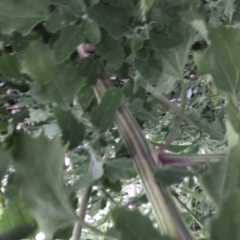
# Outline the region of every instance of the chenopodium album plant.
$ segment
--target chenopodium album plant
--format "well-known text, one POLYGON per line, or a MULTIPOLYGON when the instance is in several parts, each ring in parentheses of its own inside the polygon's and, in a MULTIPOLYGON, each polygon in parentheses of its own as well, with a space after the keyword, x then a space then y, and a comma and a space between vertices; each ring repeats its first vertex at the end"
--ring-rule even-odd
POLYGON ((208 239, 219 240, 240 239, 240 197, 239 182, 240 166, 239 155, 240 117, 239 106, 240 74, 239 1, 163 0, 13 0, 0 0, 0 39, 1 43, 0 72, 1 107, 0 118, 1 141, 0 156, 1 196, 0 239, 63 239, 104 239, 153 240, 208 239), (129 186, 137 187, 139 180, 143 191, 135 191, 132 198, 126 197, 129 186), (99 214, 104 208, 104 215, 99 214))

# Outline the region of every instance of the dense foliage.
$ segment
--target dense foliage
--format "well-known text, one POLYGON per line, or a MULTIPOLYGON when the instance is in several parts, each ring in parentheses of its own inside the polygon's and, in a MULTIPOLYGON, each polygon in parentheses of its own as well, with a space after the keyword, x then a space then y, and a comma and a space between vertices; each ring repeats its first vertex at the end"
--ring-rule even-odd
POLYGON ((235 0, 30 0, 0 0, 0 136, 1 140, 0 151, 0 240, 37 239, 114 239, 125 240, 187 239, 240 240, 240 191, 239 186, 240 166, 239 155, 240 118, 239 105, 240 79, 240 2, 235 0))

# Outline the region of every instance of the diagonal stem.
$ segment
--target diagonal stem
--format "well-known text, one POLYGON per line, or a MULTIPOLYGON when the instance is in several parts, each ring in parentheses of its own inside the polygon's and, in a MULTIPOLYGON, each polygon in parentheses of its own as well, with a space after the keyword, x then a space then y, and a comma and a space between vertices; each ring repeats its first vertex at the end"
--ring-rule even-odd
MULTIPOLYGON (((155 162, 149 145, 141 130, 129 110, 125 105, 121 105, 116 114, 115 123, 129 151, 134 158, 135 166, 141 179, 148 198, 152 205, 159 225, 163 234, 168 234, 173 240, 190 240, 194 239, 181 217, 167 189, 163 185, 156 182, 152 173, 158 168, 155 162)), ((113 87, 104 72, 102 75, 97 81, 94 88, 97 97, 99 101, 107 90, 113 87)))

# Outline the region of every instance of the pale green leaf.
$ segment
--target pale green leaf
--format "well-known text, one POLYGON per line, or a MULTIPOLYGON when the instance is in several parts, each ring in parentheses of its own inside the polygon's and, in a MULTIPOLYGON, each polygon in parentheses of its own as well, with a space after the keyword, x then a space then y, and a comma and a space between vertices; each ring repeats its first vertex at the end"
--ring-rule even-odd
POLYGON ((133 161, 132 159, 124 158, 117 158, 115 159, 109 159, 109 160, 104 162, 104 169, 106 177, 112 182, 115 182, 119 180, 126 179, 130 179, 136 177, 136 171, 134 167, 133 161))
POLYGON ((62 26, 62 24, 64 20, 64 19, 59 10, 59 8, 55 9, 54 11, 47 20, 46 23, 46 28, 49 32, 54 33, 58 31, 62 26))
POLYGON ((83 33, 83 27, 81 23, 80 25, 76 26, 68 26, 63 29, 59 38, 54 45, 54 50, 53 52, 56 63, 61 63, 68 59, 70 56, 79 45, 84 42, 85 38, 84 34, 83 33))
POLYGON ((16 31, 20 32, 24 35, 27 35, 34 26, 43 21, 47 19, 49 14, 48 5, 48 0, 43 0, 39 1, 35 0, 23 0, 19 1, 13 0, 0 0, 0 28, 2 33, 6 34, 10 34, 16 31))
POLYGON ((47 98, 46 101, 52 101, 56 102, 60 105, 65 107, 73 101, 74 96, 85 83, 81 78, 77 76, 75 69, 70 65, 63 65, 65 66, 55 65, 52 54, 49 48, 38 42, 32 42, 24 54, 22 62, 22 71, 27 74, 32 78, 38 83, 38 90, 47 98))
POLYGON ((116 40, 109 35, 105 34, 102 34, 102 37, 101 42, 96 45, 96 49, 98 53, 102 55, 108 62, 109 64, 115 68, 120 68, 123 63, 125 53, 120 41, 116 40))
POLYGON ((216 219, 214 219, 211 225, 210 235, 212 240, 223 240, 236 239, 240 239, 240 228, 238 227, 240 223, 240 192, 238 191, 234 193, 233 193, 225 199, 218 215, 216 219))
POLYGON ((124 209, 116 208, 111 211, 111 215, 112 215, 116 230, 117 230, 118 236, 120 240, 147 240, 145 239, 152 240, 167 240, 168 238, 161 236, 157 229, 154 228, 149 218, 141 214, 139 211, 135 210, 131 210, 131 211, 124 209))
POLYGON ((49 119, 52 115, 50 112, 43 109, 29 109, 29 115, 31 120, 37 123, 43 122, 49 119))
POLYGON ((150 40, 152 47, 156 50, 173 48, 179 46, 184 41, 184 37, 183 33, 179 30, 178 31, 177 26, 174 26, 170 27, 168 26, 161 29, 154 28, 150 33, 150 40))
POLYGON ((111 89, 106 92, 103 97, 99 105, 95 108, 93 110, 91 113, 90 118, 91 121, 94 126, 100 129, 105 129, 110 127, 113 123, 115 118, 115 114, 122 101, 122 94, 121 90, 117 89, 111 89))
POLYGON ((176 48, 170 49, 164 49, 160 51, 155 53, 156 57, 162 62, 162 73, 157 84, 156 91, 156 92, 160 94, 163 93, 168 94, 173 88, 177 80, 181 80, 183 78, 185 66, 188 60, 189 55, 192 44, 192 39, 190 36, 188 39, 184 41, 181 45, 176 48))
POLYGON ((8 168, 12 160, 12 158, 10 152, 4 149, 0 148, 0 179, 1 181, 3 177, 7 172, 8 168))
POLYGON ((25 238, 26 238, 36 229, 36 225, 35 220, 31 217, 29 213, 25 207, 22 203, 15 201, 17 202, 10 202, 7 207, 2 209, 2 211, 0 221, 0 238, 1 240, 12 239, 18 240, 25 238))
POLYGON ((155 0, 141 0, 140 2, 140 6, 141 16, 143 21, 146 21, 146 18, 147 14, 151 8, 154 4, 155 0))
POLYGON ((125 33, 128 31, 128 14, 126 10, 124 8, 120 7, 110 6, 112 5, 95 4, 97 5, 94 5, 88 9, 88 14, 90 18, 91 18, 104 28, 112 35, 117 38, 120 38, 125 33))
POLYGON ((100 42, 101 38, 101 34, 100 29, 97 23, 94 21, 90 19, 86 19, 84 23, 84 32, 86 36, 91 43, 96 44, 100 42))
POLYGON ((208 36, 210 43, 209 47, 207 51, 203 53, 198 53, 194 54, 194 58, 196 63, 198 67, 199 74, 203 75, 208 74, 212 75, 215 84, 217 88, 221 91, 229 94, 235 99, 238 94, 240 90, 240 70, 239 66, 240 58, 240 51, 239 30, 234 28, 221 26, 221 27, 217 29, 208 26, 208 36))
POLYGON ((62 131, 64 143, 69 143, 69 149, 73 149, 80 145, 82 142, 84 138, 85 130, 84 126, 81 122, 77 121, 73 115, 70 111, 65 111, 59 108, 55 108, 54 110, 54 114, 62 131))
POLYGON ((75 220, 75 214, 68 201, 63 185, 63 169, 65 149, 61 146, 59 138, 55 138, 51 140, 42 136, 35 139, 25 134, 21 133, 15 136, 15 143, 13 151, 14 153, 14 160, 16 171, 16 179, 18 183, 18 188, 25 203, 32 216, 35 218, 41 231, 42 231, 46 234, 46 238, 51 238, 56 230, 68 226, 72 226, 75 220))
POLYGON ((5 55, 5 54, 0 57, 0 74, 7 78, 12 79, 16 79, 20 78, 21 74, 20 71, 20 67, 19 60, 18 60, 16 55, 5 55))
POLYGON ((229 1, 225 1, 225 5, 224 14, 229 18, 229 22, 233 21, 232 20, 233 13, 234 13, 236 9, 235 6, 235 1, 237 0, 227 0, 229 1))

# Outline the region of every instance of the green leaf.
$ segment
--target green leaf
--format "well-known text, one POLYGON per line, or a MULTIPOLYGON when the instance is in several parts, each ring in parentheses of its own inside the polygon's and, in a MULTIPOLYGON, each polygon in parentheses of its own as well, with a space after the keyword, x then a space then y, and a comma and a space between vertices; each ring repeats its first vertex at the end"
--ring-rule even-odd
POLYGON ((107 177, 111 182, 115 182, 122 179, 130 179, 136 177, 136 172, 133 164, 133 160, 132 159, 124 158, 117 158, 115 159, 109 159, 109 160, 104 162, 104 168, 105 174, 107 177))
POLYGON ((103 97, 99 105, 91 112, 90 119, 93 125, 98 128, 101 129, 106 129, 110 127, 113 123, 114 122, 115 114, 122 101, 122 94, 121 90, 117 89, 111 89, 106 92, 103 97))
POLYGON ((166 26, 163 28, 162 29, 158 29, 154 28, 150 33, 150 41, 153 48, 157 50, 163 49, 167 49, 176 47, 180 45, 184 41, 184 37, 183 33, 179 30, 178 31, 177 26, 173 25, 174 26, 169 25, 171 26, 166 26))
POLYGON ((75 214, 68 201, 63 186, 63 172, 64 156, 65 152, 58 138, 55 138, 51 140, 42 136, 35 139, 25 134, 22 133, 15 135, 15 144, 13 149, 16 172, 16 178, 21 196, 25 202, 27 207, 31 214, 36 220, 41 231, 42 231, 46 234, 46 238, 51 238, 55 231, 63 227, 72 226, 75 220, 75 214))
POLYGON ((77 97, 78 100, 83 110, 86 111, 86 110, 90 104, 92 100, 94 97, 93 93, 93 89, 91 85, 87 85, 89 86, 85 86, 78 92, 77 97))
POLYGON ((55 9, 54 11, 47 20, 46 23, 46 30, 52 33, 54 33, 58 31, 62 26, 62 21, 63 23, 64 19, 60 12, 59 8, 55 9))
POLYGON ((239 185, 240 187, 240 166, 239 157, 240 153, 239 142, 238 144, 230 149, 230 151, 227 156, 223 161, 213 164, 209 164, 209 168, 207 173, 205 173, 202 177, 202 182, 212 198, 218 205, 221 205, 223 199, 227 197, 233 193, 238 191, 240 190, 239 185))
POLYGON ((84 32, 86 36, 91 43, 96 44, 100 42, 101 40, 101 32, 99 27, 97 23, 94 21, 90 19, 86 19, 84 23, 84 32))
POLYGON ((155 0, 141 0, 140 3, 140 9, 141 13, 142 21, 146 21, 146 18, 147 14, 154 4, 155 0))
POLYGON ((37 123, 43 122, 49 119, 52 115, 50 112, 43 109, 29 109, 29 115, 31 120, 37 123))
POLYGON ((135 52, 143 47, 144 41, 144 40, 141 35, 137 34, 134 34, 133 38, 132 36, 131 47, 132 51, 135 52))
POLYGON ((97 59, 96 59, 92 56, 85 58, 80 58, 78 62, 77 71, 79 75, 80 76, 86 78, 87 85, 88 84, 94 84, 96 81, 101 71, 100 65, 97 59))
POLYGON ((215 120, 213 121, 211 121, 205 118, 202 118, 200 113, 196 109, 192 109, 188 115, 197 125, 207 133, 208 133, 211 139, 219 140, 223 140, 225 136, 226 130, 225 125, 223 119, 217 116, 215 120))
POLYGON ((160 183, 165 185, 168 186, 172 185, 173 184, 178 184, 182 182, 183 182, 184 178, 187 177, 193 177, 195 173, 191 172, 185 168, 177 167, 164 167, 166 168, 162 168, 156 171, 154 175, 156 180, 160 183))
POLYGON ((240 193, 239 191, 232 194, 225 199, 221 208, 219 214, 215 220, 213 220, 211 227, 211 239, 214 240, 221 240, 236 239, 240 239, 240 230, 238 226, 239 226, 240 222, 240 193))
POLYGON ((162 236, 161 236, 159 232, 153 227, 152 223, 149 219, 149 218, 141 214, 139 211, 135 210, 130 210, 132 211, 116 208, 118 209, 113 209, 111 212, 115 226, 116 229, 120 240, 147 240, 145 239, 151 240, 162 239, 166 240, 168 239, 162 236))
POLYGON ((210 43, 210 45, 207 51, 203 53, 194 53, 194 59, 198 67, 199 74, 203 75, 207 74, 211 74, 213 78, 215 84, 217 88, 221 91, 229 94, 234 98, 236 98, 240 90, 240 70, 238 64, 240 60, 240 55, 238 54, 240 51, 240 47, 239 34, 238 30, 234 28, 221 26, 221 27, 217 29, 208 26, 208 36, 210 43))
POLYGON ((97 4, 95 5, 94 5, 88 9, 88 14, 90 18, 91 18, 101 26, 107 30, 111 35, 117 38, 119 38, 123 36, 128 30, 128 14, 126 10, 124 8, 120 7, 116 7, 109 5, 97 4))
POLYGON ((227 112, 228 118, 231 123, 232 126, 236 132, 240 135, 240 124, 239 126, 240 118, 240 113, 238 107, 235 106, 233 102, 229 102, 228 106, 227 107, 227 112))
POLYGON ((160 77, 156 88, 156 92, 160 94, 165 93, 163 94, 168 94, 173 88, 177 80, 181 80, 183 78, 184 74, 184 70, 188 60, 192 43, 192 39, 191 37, 186 40, 179 46, 177 48, 171 49, 164 49, 160 51, 155 53, 155 54, 158 60, 162 62, 162 73, 160 77))
POLYGON ((118 68, 120 68, 123 63, 125 54, 124 50, 120 42, 121 41, 116 40, 109 35, 107 34, 102 34, 102 37, 101 42, 96 45, 96 49, 98 53, 102 55, 108 62, 110 65, 117 69, 118 68))
POLYGON ((36 34, 32 33, 28 34, 27 36, 23 36, 19 33, 15 33, 12 37, 11 35, 10 43, 14 51, 19 52, 20 52, 26 49, 31 41, 34 41, 38 39, 38 36, 36 34))
POLYGON ((161 73, 160 71, 161 69, 161 65, 156 59, 153 55, 150 55, 147 60, 142 60, 138 58, 135 57, 133 63, 134 67, 140 74, 144 79, 148 80, 148 82, 157 84, 156 83, 158 80, 161 73))
POLYGON ((76 50, 77 46, 84 42, 85 38, 85 37, 83 33, 83 27, 81 23, 80 25, 76 26, 68 26, 63 29, 59 38, 54 45, 54 49, 53 52, 54 58, 57 64, 59 64, 63 62, 69 58, 72 53, 76 50))
POLYGON ((69 149, 73 149, 80 145, 82 142, 84 138, 85 130, 85 128, 83 124, 76 120, 71 111, 65 111, 59 108, 55 108, 54 110, 54 114, 62 131, 64 143, 68 143, 69 141, 69 149))
POLYGON ((20 71, 20 67, 19 62, 16 56, 17 55, 5 55, 5 54, 0 57, 0 74, 7 78, 12 79, 16 79, 20 78, 21 74, 20 71))
POLYGON ((31 235, 32 234, 33 234, 36 229, 36 225, 21 225, 23 226, 18 226, 0 235, 0 240, 20 240, 25 239, 31 235))
POLYGON ((66 108, 72 101, 75 95, 85 83, 82 79, 78 77, 76 73, 74 68, 70 65, 60 66, 55 64, 53 59, 52 54, 49 48, 38 42, 32 42, 24 54, 22 62, 22 71, 32 77, 39 85, 41 90, 47 98, 46 101, 53 101, 66 108))
POLYGON ((222 194, 224 182, 224 177, 226 174, 226 170, 227 166, 226 162, 222 161, 221 162, 208 164, 208 168, 207 172, 203 174, 200 180, 204 188, 207 192, 209 195, 217 205, 220 205, 222 200, 222 194))
POLYGON ((225 4, 224 14, 229 18, 229 22, 233 21, 232 20, 233 13, 234 13, 236 9, 235 6, 235 1, 237 0, 228 0, 230 1, 226 1, 225 4))
POLYGON ((5 175, 7 171, 11 161, 12 161, 12 158, 10 152, 9 152, 6 150, 0 148, 0 179, 1 181, 4 175, 5 175))
POLYGON ((90 185, 94 182, 93 176, 91 172, 86 172, 86 173, 79 177, 79 179, 74 182, 73 185, 70 186, 68 190, 73 191, 78 191, 85 187, 89 186, 90 185))
POLYGON ((0 5, 0 28, 2 33, 9 35, 15 31, 21 32, 23 35, 27 35, 34 26, 43 21, 47 19, 49 14, 48 7, 48 0, 36 1, 38 0, 23 0, 19 1, 13 0, 1 0, 0 5))
POLYGON ((1 212, 0 225, 0 240, 6 240, 11 239, 18 240, 27 238, 32 233, 33 233, 36 228, 36 224, 35 221, 30 215, 23 204, 19 202, 10 203, 10 204, 5 208, 4 208, 2 214, 1 212))

